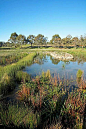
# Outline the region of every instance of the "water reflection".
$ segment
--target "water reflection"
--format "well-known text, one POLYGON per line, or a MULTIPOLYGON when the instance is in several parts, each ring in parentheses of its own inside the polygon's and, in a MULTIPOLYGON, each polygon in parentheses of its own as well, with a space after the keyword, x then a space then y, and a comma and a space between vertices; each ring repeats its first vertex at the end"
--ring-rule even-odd
POLYGON ((58 75, 58 72, 61 79, 62 78, 65 76, 66 79, 70 79, 72 75, 76 80, 76 74, 79 68, 80 69, 84 71, 84 75, 86 78, 86 62, 82 61, 80 62, 81 59, 77 60, 78 58, 75 59, 71 61, 63 61, 55 59, 51 56, 47 55, 46 55, 40 54, 42 55, 38 55, 34 60, 33 64, 30 66, 26 66, 25 69, 22 70, 24 71, 31 75, 32 76, 41 75, 42 71, 46 72, 49 68, 50 71, 52 76, 55 74, 58 75))

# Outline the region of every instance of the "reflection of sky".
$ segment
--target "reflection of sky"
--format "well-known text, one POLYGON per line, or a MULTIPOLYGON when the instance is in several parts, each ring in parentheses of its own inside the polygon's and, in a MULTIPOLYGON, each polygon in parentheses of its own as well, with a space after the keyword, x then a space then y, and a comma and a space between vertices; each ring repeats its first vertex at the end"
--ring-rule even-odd
POLYGON ((46 72, 49 68, 50 71, 52 76, 53 75, 56 74, 57 76, 59 72, 60 77, 64 77, 65 76, 67 78, 71 78, 71 76, 76 77, 76 74, 79 68, 80 69, 84 71, 85 78, 86 76, 86 62, 82 64, 78 64, 77 60, 76 62, 69 61, 69 63, 64 63, 66 62, 61 61, 57 64, 53 64, 52 61, 51 61, 49 56, 46 56, 47 61, 43 59, 44 62, 42 62, 44 63, 40 65, 36 63, 31 65, 32 66, 26 66, 26 68, 22 71, 24 71, 33 76, 40 75, 42 71, 46 72), (62 67, 64 64, 64 68, 62 67))

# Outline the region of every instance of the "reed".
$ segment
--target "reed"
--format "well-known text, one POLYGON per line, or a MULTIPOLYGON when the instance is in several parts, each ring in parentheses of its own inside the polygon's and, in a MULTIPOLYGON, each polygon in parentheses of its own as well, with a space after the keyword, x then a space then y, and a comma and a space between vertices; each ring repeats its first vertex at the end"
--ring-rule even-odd
POLYGON ((65 100, 63 107, 62 111, 61 109, 61 114, 64 120, 65 119, 64 121, 63 119, 63 126, 65 124, 66 127, 69 128, 67 127, 71 128, 75 128, 75 127, 79 128, 80 127, 82 129, 83 125, 83 118, 85 111, 85 97, 83 93, 81 92, 75 91, 77 92, 71 92, 71 94, 68 94, 68 96, 67 100, 65 100), (66 120, 66 124, 65 122, 66 120))
MULTIPOLYGON (((42 119, 42 121, 46 121, 48 118, 51 125, 52 121, 52 118, 54 118, 57 112, 59 114, 60 109, 62 105, 63 101, 62 97, 64 96, 65 92, 64 90, 61 90, 61 85, 59 85, 58 81, 55 75, 54 79, 50 74, 50 73, 49 69, 45 74, 43 71, 41 76, 39 76, 35 77, 35 78, 28 82, 26 83, 28 84, 21 84, 20 90, 17 93, 17 99, 20 100, 24 101, 26 104, 27 102, 30 108, 31 106, 35 113, 36 112, 40 112, 42 119), (46 77, 46 74, 49 73, 48 75, 50 75, 46 77)), ((59 80, 61 81, 60 78, 59 80)))

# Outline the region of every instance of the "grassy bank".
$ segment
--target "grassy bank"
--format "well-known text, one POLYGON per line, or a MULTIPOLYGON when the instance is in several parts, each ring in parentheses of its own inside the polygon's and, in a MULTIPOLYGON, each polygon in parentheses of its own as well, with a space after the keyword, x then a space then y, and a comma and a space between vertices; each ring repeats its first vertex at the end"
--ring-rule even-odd
POLYGON ((4 55, 5 56, 0 56, 0 65, 6 65, 11 64, 17 62, 24 57, 28 55, 28 53, 14 53, 11 55, 6 56, 4 55))
POLYGON ((1 65, 0 70, 0 94, 4 94, 8 92, 10 88, 12 90, 13 89, 15 84, 14 84, 16 72, 19 70, 20 70, 26 66, 26 65, 30 65, 32 63, 33 59, 36 55, 36 53, 32 53, 30 54, 22 59, 21 59, 16 63, 11 64, 3 67, 1 65))

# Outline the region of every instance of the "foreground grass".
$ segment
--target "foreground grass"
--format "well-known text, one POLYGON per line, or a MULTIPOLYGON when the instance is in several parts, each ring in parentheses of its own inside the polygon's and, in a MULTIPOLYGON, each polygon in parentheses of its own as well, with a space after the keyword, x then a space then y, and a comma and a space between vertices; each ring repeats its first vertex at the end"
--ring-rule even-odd
POLYGON ((64 90, 61 90, 61 84, 59 79, 58 81, 56 77, 52 78, 50 74, 50 73, 49 69, 45 74, 43 71, 41 76, 37 76, 31 80, 30 80, 26 83, 22 83, 19 90, 18 90, 16 94, 17 94, 17 98, 19 101, 19 103, 15 104, 16 103, 12 104, 9 103, 7 106, 2 104, 0 105, 1 113, 0 111, 1 119, 0 124, 7 127, 16 127, 16 128, 20 127, 32 129, 36 128, 40 129, 39 128, 44 125, 44 121, 46 123, 47 119, 51 125, 52 119, 54 120, 54 118, 59 116, 60 108, 62 105, 63 101, 62 97, 64 96, 65 92, 64 90), (3 108, 4 107, 6 108, 3 108))
MULTIPOLYGON (((49 70, 45 73, 43 71, 41 76, 37 76, 34 78, 33 78, 27 82, 23 82, 20 86, 19 90, 17 91, 16 95, 18 102, 16 103, 8 103, 7 105, 2 103, 1 105, 0 103, 0 117, 1 115, 0 123, 2 126, 11 128, 15 127, 16 128, 20 128, 39 129, 64 129, 68 128, 73 129, 83 129, 84 125, 83 122, 84 124, 85 109, 86 95, 85 97, 86 89, 86 82, 82 77, 79 83, 78 81, 78 86, 77 90, 73 90, 69 93, 64 85, 63 86, 64 83, 59 77, 58 75, 58 79, 56 76, 52 77, 49 70)), ((17 75, 19 77, 20 75, 21 74, 17 75)))

